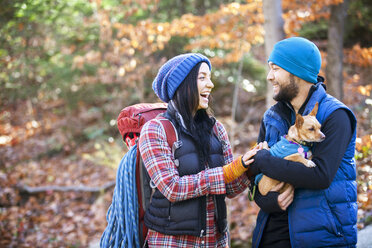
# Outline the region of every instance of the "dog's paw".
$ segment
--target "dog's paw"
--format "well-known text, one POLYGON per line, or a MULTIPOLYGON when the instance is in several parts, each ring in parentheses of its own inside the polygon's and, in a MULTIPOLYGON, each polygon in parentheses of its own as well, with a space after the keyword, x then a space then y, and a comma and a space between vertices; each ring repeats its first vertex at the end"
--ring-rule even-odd
POLYGON ((315 167, 316 165, 313 161, 309 160, 307 162, 307 167, 315 167))

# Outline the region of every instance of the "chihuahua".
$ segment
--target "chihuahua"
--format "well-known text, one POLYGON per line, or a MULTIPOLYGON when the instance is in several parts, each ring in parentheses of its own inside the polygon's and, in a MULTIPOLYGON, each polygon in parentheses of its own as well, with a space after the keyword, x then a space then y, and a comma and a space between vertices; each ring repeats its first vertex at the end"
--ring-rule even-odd
MULTIPOLYGON (((325 135, 320 131, 321 125, 316 118, 316 116, 318 109, 318 103, 316 103, 310 114, 303 116, 297 113, 295 124, 288 129, 288 134, 270 148, 270 153, 274 156, 284 157, 284 159, 302 163, 308 167, 315 167, 316 165, 311 159, 311 153, 309 144, 316 142, 320 142, 325 139, 325 135)), ((273 187, 280 183, 279 181, 263 175, 258 184, 259 191, 262 195, 266 195, 273 187)), ((286 183, 279 192, 282 193, 290 185, 286 183)), ((264 141, 265 148, 268 149, 267 143, 264 141)))

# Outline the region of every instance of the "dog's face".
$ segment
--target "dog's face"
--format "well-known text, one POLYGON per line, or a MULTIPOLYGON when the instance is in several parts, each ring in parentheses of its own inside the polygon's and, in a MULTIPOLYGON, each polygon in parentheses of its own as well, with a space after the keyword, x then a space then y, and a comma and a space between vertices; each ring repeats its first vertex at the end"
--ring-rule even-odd
POLYGON ((294 126, 291 126, 295 129, 290 132, 287 134, 293 136, 292 139, 300 141, 313 142, 320 142, 324 140, 325 139, 325 135, 320 131, 321 127, 321 125, 316 118, 316 116, 318 109, 318 104, 317 102, 310 114, 305 116, 302 116, 298 114, 296 116, 296 121, 294 126))

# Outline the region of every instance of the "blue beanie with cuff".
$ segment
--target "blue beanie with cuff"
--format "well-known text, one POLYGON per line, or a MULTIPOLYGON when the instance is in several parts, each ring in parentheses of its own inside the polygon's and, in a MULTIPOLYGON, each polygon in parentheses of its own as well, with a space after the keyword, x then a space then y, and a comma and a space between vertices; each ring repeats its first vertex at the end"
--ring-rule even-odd
POLYGON ((275 64, 294 75, 308 82, 316 84, 318 75, 321 67, 321 57, 320 52, 316 45, 312 42, 304 38, 298 37, 290 37, 292 38, 285 39, 276 43, 269 57, 268 62, 271 62, 275 64))
POLYGON ((177 89, 187 76, 194 66, 200 62, 206 62, 211 70, 211 64, 208 58, 201 54, 197 53, 188 53, 179 55, 169 60, 160 68, 158 73, 153 82, 152 87, 157 96, 163 101, 168 102, 172 99, 177 89))

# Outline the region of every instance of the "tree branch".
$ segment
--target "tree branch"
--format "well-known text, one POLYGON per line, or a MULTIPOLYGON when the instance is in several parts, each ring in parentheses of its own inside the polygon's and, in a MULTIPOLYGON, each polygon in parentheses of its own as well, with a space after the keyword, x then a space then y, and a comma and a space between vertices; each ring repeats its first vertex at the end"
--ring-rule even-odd
POLYGON ((52 191, 67 192, 71 191, 76 192, 87 192, 96 193, 103 192, 116 185, 116 181, 114 180, 107 183, 100 187, 77 186, 57 186, 53 185, 49 186, 31 187, 26 185, 19 184, 15 187, 17 188, 22 192, 26 193, 31 194, 43 193, 52 191))

